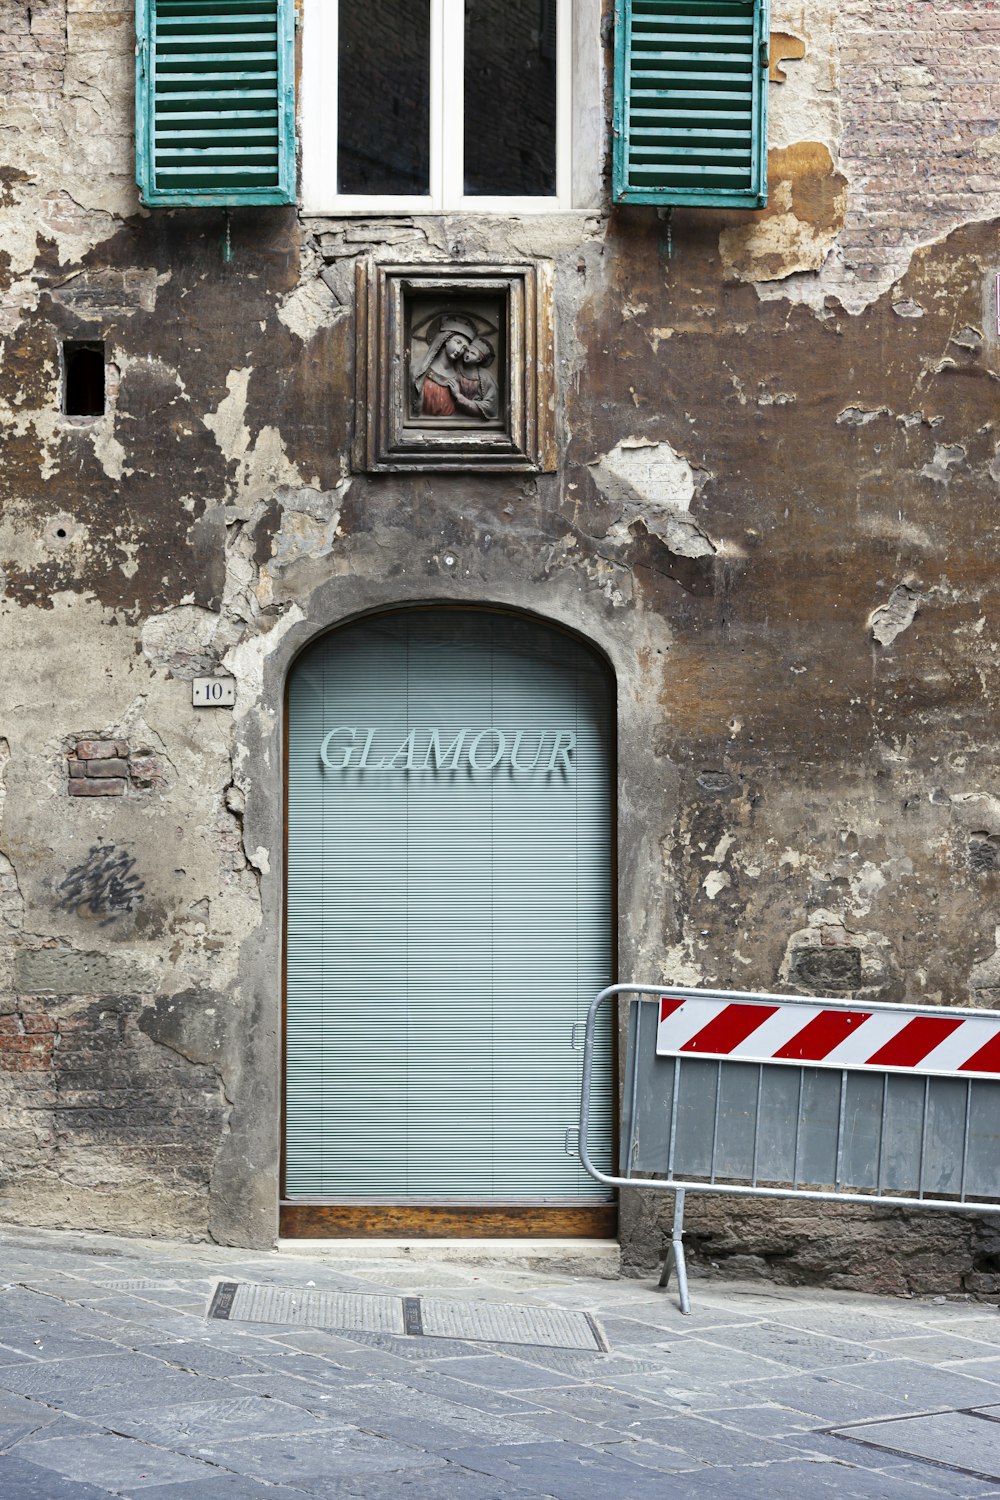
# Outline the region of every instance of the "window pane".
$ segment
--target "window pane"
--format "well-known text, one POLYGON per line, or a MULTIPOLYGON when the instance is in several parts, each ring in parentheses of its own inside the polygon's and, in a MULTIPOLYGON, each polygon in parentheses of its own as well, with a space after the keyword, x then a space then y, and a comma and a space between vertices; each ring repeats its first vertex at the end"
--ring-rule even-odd
POLYGON ((338 192, 357 194, 426 194, 429 190, 429 76, 430 0, 379 0, 373 4, 342 0, 339 13, 338 192))
POLYGON ((466 0, 465 45, 465 192, 470 195, 555 196, 556 189, 556 0, 466 0))

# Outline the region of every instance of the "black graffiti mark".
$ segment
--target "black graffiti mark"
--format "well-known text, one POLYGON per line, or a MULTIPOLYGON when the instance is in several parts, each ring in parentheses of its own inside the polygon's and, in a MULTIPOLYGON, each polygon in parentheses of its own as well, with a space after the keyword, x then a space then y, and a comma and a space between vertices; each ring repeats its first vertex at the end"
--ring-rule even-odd
POLYGON ((92 846, 85 860, 69 872, 57 889, 63 896, 58 909, 106 916, 99 926, 107 926, 123 913, 132 912, 143 900, 144 882, 131 873, 136 860, 112 845, 92 846))

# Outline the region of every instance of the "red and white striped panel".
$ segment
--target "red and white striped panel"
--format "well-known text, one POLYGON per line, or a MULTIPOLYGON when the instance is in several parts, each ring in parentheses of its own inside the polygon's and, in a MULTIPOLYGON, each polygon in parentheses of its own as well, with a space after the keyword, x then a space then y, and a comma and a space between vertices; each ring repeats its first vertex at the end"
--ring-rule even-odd
POLYGON ((1000 1076, 1000 1012, 986 1012, 981 1016, 951 1015, 945 1010, 901 1008, 873 1010, 826 1007, 821 1003, 685 998, 662 995, 655 1048, 658 1055, 692 1055, 709 1058, 853 1068, 990 1077, 1000 1076))

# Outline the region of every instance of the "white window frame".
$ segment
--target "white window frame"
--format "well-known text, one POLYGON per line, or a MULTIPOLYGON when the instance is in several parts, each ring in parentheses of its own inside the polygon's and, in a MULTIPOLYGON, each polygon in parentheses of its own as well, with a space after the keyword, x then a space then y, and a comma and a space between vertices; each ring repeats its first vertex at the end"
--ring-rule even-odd
MULTIPOLYGON (((556 194, 551 196, 499 197, 464 194, 464 0, 430 0, 430 192, 426 195, 337 194, 338 52, 338 0, 304 0, 302 34, 302 198, 305 213, 343 214, 455 212, 537 214, 592 207, 602 164, 596 160, 581 172, 573 141, 593 135, 574 107, 574 96, 580 97, 581 47, 574 48, 574 22, 598 12, 583 70, 599 80, 590 104, 600 108, 600 62, 587 66, 591 53, 596 60, 599 34, 599 0, 557 0, 556 194), (446 88, 445 80, 458 80, 446 88)), ((586 93, 594 89, 594 77, 587 76, 586 93)))

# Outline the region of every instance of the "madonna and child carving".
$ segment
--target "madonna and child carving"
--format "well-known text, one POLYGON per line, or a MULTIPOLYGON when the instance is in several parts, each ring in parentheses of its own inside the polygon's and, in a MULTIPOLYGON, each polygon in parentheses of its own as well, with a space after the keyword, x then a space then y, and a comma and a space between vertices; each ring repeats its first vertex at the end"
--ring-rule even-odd
POLYGON ((426 346, 418 353, 411 349, 410 370, 413 416, 438 418, 457 418, 467 422, 495 422, 500 413, 499 388, 488 368, 496 359, 496 348, 485 335, 498 333, 496 326, 476 314, 463 312, 439 313, 413 329, 413 338, 426 346))
POLYGON ((453 770, 494 771, 505 763, 515 772, 526 773, 537 769, 548 773, 561 772, 565 778, 573 774, 573 755, 576 749, 576 734, 565 730, 517 730, 511 736, 494 727, 476 731, 461 728, 448 743, 444 743, 438 729, 413 729, 398 743, 397 735, 372 727, 338 726, 327 733, 320 745, 320 759, 329 770, 390 771, 418 771, 453 770))

